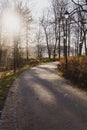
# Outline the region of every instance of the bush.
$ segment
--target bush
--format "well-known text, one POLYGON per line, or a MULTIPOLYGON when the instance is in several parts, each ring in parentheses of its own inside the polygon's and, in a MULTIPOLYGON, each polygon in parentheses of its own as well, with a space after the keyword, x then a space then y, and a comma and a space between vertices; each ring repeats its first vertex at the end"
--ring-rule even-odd
POLYGON ((80 56, 76 57, 68 57, 68 67, 66 71, 65 66, 65 60, 63 57, 61 60, 61 67, 60 65, 59 70, 63 72, 63 75, 67 78, 68 78, 74 82, 74 83, 78 84, 79 87, 87 88, 87 56, 83 56, 79 57, 80 56))

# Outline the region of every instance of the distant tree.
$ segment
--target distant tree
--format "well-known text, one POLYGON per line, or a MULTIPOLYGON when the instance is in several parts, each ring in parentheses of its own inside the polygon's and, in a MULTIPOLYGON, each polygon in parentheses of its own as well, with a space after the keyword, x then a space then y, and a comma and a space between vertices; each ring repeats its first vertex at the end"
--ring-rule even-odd
POLYGON ((40 22, 43 28, 45 35, 45 36, 47 47, 49 59, 51 59, 51 53, 49 39, 49 25, 48 18, 48 13, 46 18, 45 16, 44 13, 40 22))

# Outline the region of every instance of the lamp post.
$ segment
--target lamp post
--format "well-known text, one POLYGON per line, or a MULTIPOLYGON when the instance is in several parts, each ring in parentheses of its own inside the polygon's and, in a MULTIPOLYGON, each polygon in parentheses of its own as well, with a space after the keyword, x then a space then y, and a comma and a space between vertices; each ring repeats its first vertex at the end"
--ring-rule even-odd
POLYGON ((66 67, 66 71, 68 67, 68 63, 67 52, 67 21, 69 16, 69 12, 67 11, 65 11, 64 15, 66 22, 66 27, 64 35, 64 40, 65 44, 64 42, 64 49, 65 57, 66 67))
POLYGON ((60 36, 60 25, 61 19, 59 17, 59 41, 58 45, 59 43, 58 47, 59 57, 59 62, 60 60, 60 39, 61 41, 60 36))

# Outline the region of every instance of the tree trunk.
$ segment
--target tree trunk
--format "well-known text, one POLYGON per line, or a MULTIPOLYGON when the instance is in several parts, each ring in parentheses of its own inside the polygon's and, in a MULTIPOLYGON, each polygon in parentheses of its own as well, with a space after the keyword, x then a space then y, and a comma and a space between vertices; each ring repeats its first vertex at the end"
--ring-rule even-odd
POLYGON ((87 55, 87 46, 86 37, 86 33, 85 36, 85 42, 84 40, 85 46, 85 55, 87 55))
POLYGON ((44 28, 46 39, 47 47, 49 59, 51 59, 51 52, 49 46, 48 40, 48 36, 45 28, 44 28))
POLYGON ((68 49, 67 47, 68 51, 68 56, 70 56, 70 25, 69 23, 68 30, 68 49))
POLYGON ((61 50, 60 49, 60 19, 59 22, 59 35, 58 44, 58 48, 59 60, 60 61, 61 50))

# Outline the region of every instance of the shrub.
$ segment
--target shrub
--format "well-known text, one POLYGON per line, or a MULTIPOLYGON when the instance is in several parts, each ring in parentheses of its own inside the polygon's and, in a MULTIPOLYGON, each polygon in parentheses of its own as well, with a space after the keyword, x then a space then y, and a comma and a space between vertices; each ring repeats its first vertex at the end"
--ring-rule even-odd
POLYGON ((80 56, 76 57, 68 57, 68 67, 66 71, 65 66, 65 60, 63 57, 61 60, 61 67, 60 65, 59 70, 63 72, 63 75, 67 78, 71 79, 74 83, 78 84, 79 87, 82 87, 87 88, 87 56, 83 56, 79 57, 80 56))

